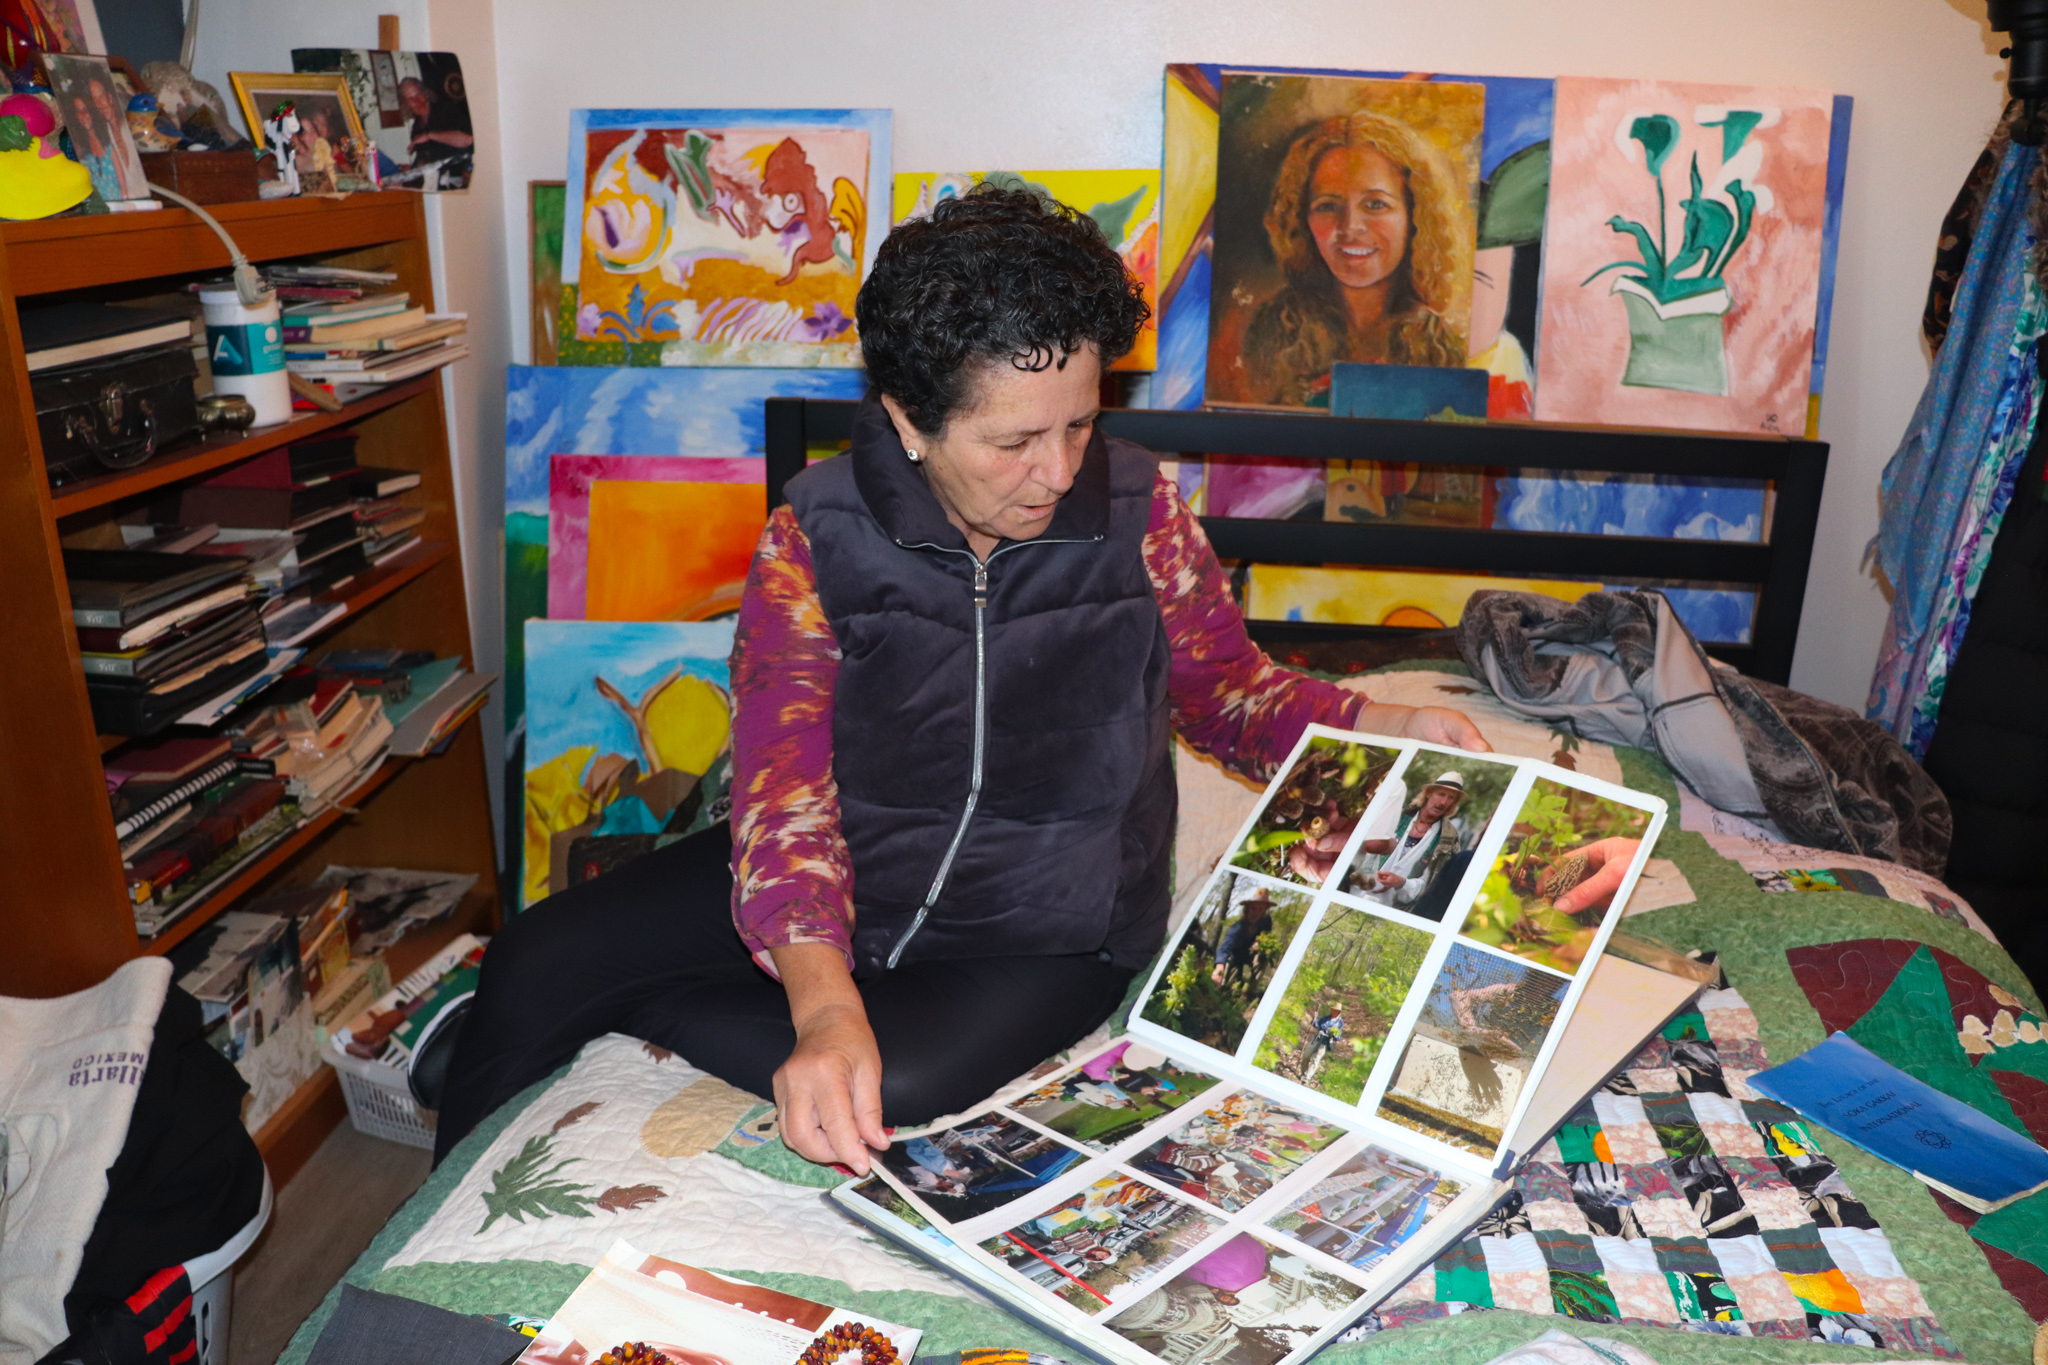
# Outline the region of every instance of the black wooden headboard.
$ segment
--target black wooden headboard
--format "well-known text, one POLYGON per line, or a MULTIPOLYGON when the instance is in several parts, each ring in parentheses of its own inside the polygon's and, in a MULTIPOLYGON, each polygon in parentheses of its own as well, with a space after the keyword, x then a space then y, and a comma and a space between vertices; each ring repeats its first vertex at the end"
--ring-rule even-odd
MULTIPOLYGON (((1448 467, 1627 473, 1769 481, 1765 543, 1457 528, 1204 517, 1203 526, 1220 559, 1279 564, 1336 564, 1614 579, 1662 579, 1752 586, 1759 592, 1750 645, 1709 645, 1710 652, 1756 678, 1788 683, 1829 453, 1825 443, 1797 439, 1509 423, 1406 422, 1277 413, 1195 412, 1110 409, 1101 413, 1101 430, 1167 455, 1221 454, 1290 457, 1311 461, 1366 460, 1448 467)), ((770 398, 766 405, 766 482, 769 508, 782 504, 784 484, 804 467, 807 449, 848 439, 856 404, 848 401, 770 398)), ((1396 633, 1399 628, 1250 622, 1253 637, 1266 642, 1396 633)))

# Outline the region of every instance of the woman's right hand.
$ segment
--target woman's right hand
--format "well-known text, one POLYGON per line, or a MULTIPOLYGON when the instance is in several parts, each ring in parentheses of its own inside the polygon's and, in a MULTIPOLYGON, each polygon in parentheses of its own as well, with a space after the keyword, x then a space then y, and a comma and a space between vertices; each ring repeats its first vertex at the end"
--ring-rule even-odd
POLYGON ((792 1020, 797 1034, 796 1047, 772 1079, 781 1135, 790 1148, 812 1162, 844 1165, 858 1175, 868 1175, 871 1154, 890 1145, 882 1123, 880 1055, 861 1000, 838 949, 820 943, 801 943, 770 949, 790 999, 792 1020))

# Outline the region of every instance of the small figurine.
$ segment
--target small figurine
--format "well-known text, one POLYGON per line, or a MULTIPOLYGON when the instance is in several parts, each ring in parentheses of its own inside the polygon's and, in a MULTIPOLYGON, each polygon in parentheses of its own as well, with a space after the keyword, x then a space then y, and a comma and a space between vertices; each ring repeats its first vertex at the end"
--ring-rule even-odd
POLYGON ((127 121, 140 152, 164 151, 175 148, 181 139, 181 134, 174 123, 161 115, 157 99, 149 93, 138 93, 131 97, 127 109, 127 121))
POLYGON ((84 166, 64 156, 50 136, 56 129, 56 121, 46 104, 29 94, 16 94, 0 99, 0 218, 22 220, 50 217, 91 197, 91 175, 84 166))
POLYGON ((276 197, 294 196, 300 193, 301 186, 295 154, 295 140, 302 127, 293 101, 283 101, 276 106, 263 125, 268 153, 274 157, 279 171, 279 183, 285 187, 276 197))

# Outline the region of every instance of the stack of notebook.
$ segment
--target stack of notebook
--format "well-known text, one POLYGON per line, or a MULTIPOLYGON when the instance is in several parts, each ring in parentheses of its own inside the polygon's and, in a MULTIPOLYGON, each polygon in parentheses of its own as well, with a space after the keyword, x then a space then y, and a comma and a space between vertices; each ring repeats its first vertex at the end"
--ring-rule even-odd
POLYGON ((386 293, 349 303, 301 305, 302 309, 325 309, 317 313, 290 309, 284 319, 285 360, 291 372, 328 387, 345 400, 386 385, 408 379, 466 356, 466 315, 437 315, 411 304, 405 293, 386 293))
POLYGON ((169 724, 201 702, 261 672, 268 661, 260 616, 251 601, 250 561, 240 556, 68 549, 62 553, 96 725, 105 733, 141 736, 169 724))
POLYGON ((104 762, 110 802, 139 932, 149 936, 161 931, 186 906, 229 873, 235 865, 295 824, 296 811, 271 763, 238 753, 227 737, 199 736, 132 745, 108 755, 104 762))
POLYGON ((261 596, 260 611, 266 641, 273 650, 297 644, 346 612, 338 596, 358 576, 395 558, 417 543, 425 509, 402 502, 396 495, 421 483, 415 471, 361 466, 357 460, 355 431, 328 432, 263 454, 229 468, 143 511, 122 528, 132 547, 178 548, 200 556, 245 558, 261 596))

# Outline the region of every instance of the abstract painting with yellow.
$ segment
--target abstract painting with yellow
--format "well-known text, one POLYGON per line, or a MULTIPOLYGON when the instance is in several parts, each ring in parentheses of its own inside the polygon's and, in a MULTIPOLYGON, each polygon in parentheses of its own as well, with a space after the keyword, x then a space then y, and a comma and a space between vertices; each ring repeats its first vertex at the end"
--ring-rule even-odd
POLYGON ((889 114, 879 110, 574 110, 568 179, 572 198, 564 236, 562 281, 575 343, 621 343, 636 361, 656 342, 662 365, 771 366, 853 366, 859 363, 853 301, 882 235, 871 218, 888 193, 889 114))
POLYGON ((908 172, 895 176, 892 221, 898 224, 927 214, 940 202, 966 194, 977 185, 993 182, 1006 188, 1030 188, 1084 214, 1094 221, 1143 287, 1145 300, 1154 311, 1141 330, 1132 351, 1109 367, 1121 371, 1152 371, 1157 361, 1157 298, 1160 249, 1160 171, 1155 168, 1125 170, 908 172))
POLYGON ((1314 567, 1255 564, 1250 568, 1245 610, 1249 619, 1354 625, 1397 626, 1433 629, 1457 626, 1470 594, 1482 590, 1533 592, 1571 601, 1602 588, 1600 583, 1341 567, 1314 567))

